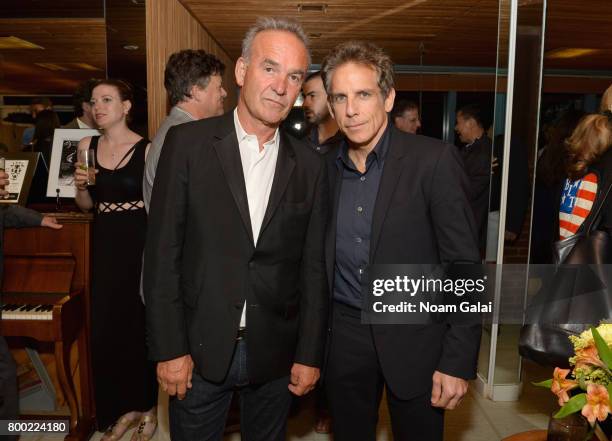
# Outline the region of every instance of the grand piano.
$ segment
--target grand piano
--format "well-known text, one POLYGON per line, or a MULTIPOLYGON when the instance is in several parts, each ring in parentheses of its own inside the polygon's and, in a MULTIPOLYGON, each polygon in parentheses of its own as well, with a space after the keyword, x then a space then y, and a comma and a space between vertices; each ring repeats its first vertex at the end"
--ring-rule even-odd
MULTIPOLYGON (((90 252, 92 216, 79 213, 57 213, 57 219, 64 227, 58 231, 41 228, 9 229, 5 231, 4 251, 5 259, 2 305, 2 335, 8 337, 26 337, 53 344, 57 368, 58 378, 70 410, 70 431, 65 440, 87 440, 93 431, 95 414, 89 345, 89 310, 91 269, 90 252), (78 381, 80 386, 77 394, 70 369, 70 350, 75 341, 78 352, 78 381)), ((49 419, 54 417, 45 415, 39 417, 49 419)), ((37 415, 27 415, 28 419, 37 415)))

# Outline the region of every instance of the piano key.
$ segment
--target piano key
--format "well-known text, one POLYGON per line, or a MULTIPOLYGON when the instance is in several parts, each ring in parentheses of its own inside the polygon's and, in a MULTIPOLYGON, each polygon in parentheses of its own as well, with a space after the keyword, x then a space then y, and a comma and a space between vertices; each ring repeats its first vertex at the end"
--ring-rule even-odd
POLYGON ((5 304, 0 308, 1 314, 1 318, 4 320, 53 320, 53 305, 41 304, 5 304))

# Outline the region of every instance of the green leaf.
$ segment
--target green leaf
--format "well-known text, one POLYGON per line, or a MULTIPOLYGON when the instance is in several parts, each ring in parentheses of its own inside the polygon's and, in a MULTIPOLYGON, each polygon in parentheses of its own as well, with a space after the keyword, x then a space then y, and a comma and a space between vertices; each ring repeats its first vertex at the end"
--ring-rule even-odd
POLYGON ((547 380, 543 381, 536 383, 537 382, 532 382, 532 385, 545 388, 550 389, 552 385, 552 379, 547 380))
POLYGON ((554 418, 562 418, 581 410, 587 402, 586 393, 582 393, 572 397, 554 416, 554 418))
POLYGON ((612 350, 608 346, 606 342, 601 336, 595 327, 591 328, 591 329, 598 352, 601 359, 607 367, 608 369, 612 369, 612 350))

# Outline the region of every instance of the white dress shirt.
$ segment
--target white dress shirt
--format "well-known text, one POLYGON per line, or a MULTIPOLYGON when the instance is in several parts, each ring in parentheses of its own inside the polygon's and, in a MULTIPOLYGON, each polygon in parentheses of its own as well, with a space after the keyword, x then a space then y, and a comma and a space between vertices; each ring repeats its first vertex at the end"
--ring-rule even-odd
POLYGON ((91 129, 91 127, 86 124, 77 117, 76 119, 79 129, 91 129))
MULTIPOLYGON (((260 152, 257 136, 246 133, 240 123, 236 109, 234 113, 234 122, 239 148, 244 177, 253 236, 256 246, 269 199, 277 161, 279 148, 279 132, 278 127, 271 140, 263 144, 263 148, 260 152)), ((246 301, 242 311, 240 327, 246 327, 246 301)))

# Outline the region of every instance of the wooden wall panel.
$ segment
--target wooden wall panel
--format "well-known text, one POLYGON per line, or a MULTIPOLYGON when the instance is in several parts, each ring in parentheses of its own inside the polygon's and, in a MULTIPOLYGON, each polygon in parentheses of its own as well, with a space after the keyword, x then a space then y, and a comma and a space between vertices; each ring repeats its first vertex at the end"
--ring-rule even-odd
POLYGON ((166 92, 163 83, 163 75, 167 60, 172 53, 184 49, 202 49, 215 55, 225 63, 226 69, 223 82, 228 95, 225 101, 225 110, 231 109, 236 104, 236 90, 234 76, 234 62, 227 53, 211 36, 178 0, 149 0, 146 4, 147 64, 148 116, 150 137, 154 136, 161 122, 166 116, 168 108, 166 92))

